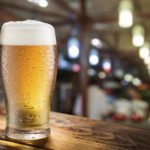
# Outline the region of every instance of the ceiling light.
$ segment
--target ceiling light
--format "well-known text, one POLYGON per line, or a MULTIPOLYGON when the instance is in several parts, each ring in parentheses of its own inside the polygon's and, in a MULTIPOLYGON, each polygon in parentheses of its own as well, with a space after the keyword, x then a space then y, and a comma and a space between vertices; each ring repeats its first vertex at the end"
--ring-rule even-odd
POLYGON ((131 12, 127 10, 124 10, 120 12, 119 15, 119 26, 125 28, 131 27, 133 23, 133 19, 132 12, 131 12), (126 18, 126 19, 125 20, 125 18, 126 18))
POLYGON ((138 25, 134 26, 134 27, 132 31, 132 41, 134 46, 139 47, 143 45, 144 43, 144 33, 145 35, 144 29, 141 25, 138 25))
POLYGON ((68 45, 68 56, 73 59, 80 57, 79 56, 80 51, 79 48, 79 42, 77 38, 72 37, 72 39, 71 37, 68 41, 67 47, 68 45))
POLYGON ((96 49, 92 49, 90 52, 89 57, 89 63, 92 65, 97 65, 99 62, 99 55, 96 49))
POLYGON ((131 0, 123 0, 120 2, 119 9, 119 19, 118 23, 120 27, 127 28, 132 26, 133 22, 133 5, 131 0))
POLYGON ((48 6, 48 2, 45 0, 39 0, 39 6, 43 7, 47 7, 48 6))
POLYGON ((46 0, 28 0, 29 2, 39 5, 41 7, 47 7, 48 5, 48 1, 46 0))
POLYGON ((71 45, 73 46, 70 46, 68 50, 68 54, 70 58, 77 58, 79 55, 79 48, 75 45, 71 45))
POLYGON ((150 65, 150 57, 146 57, 144 60, 144 63, 148 65, 150 65))
POLYGON ((89 61, 91 65, 97 65, 99 61, 99 60, 98 56, 94 55, 92 55, 91 57, 90 55, 89 61))
POLYGON ((91 41, 91 44, 96 47, 99 48, 103 47, 102 46, 102 43, 99 39, 95 38, 94 37, 91 41))
POLYGON ((140 58, 144 59, 148 57, 149 57, 150 53, 149 46, 147 43, 145 44, 140 48, 139 53, 140 58))

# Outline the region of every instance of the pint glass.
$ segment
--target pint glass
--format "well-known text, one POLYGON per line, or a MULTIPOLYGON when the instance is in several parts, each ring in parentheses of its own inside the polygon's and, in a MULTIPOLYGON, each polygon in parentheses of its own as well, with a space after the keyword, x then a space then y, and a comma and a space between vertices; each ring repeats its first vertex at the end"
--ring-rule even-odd
POLYGON ((51 98, 52 96, 55 83, 57 69, 56 50, 56 42, 55 31, 53 27, 49 24, 44 23, 39 21, 27 20, 28 21, 15 22, 11 22, 5 23, 2 27, 1 33, 2 53, 2 73, 5 90, 7 98, 6 103, 6 116, 7 120, 6 127, 6 135, 10 138, 24 140, 31 140, 44 138, 48 137, 50 132, 49 125, 49 118, 51 98))

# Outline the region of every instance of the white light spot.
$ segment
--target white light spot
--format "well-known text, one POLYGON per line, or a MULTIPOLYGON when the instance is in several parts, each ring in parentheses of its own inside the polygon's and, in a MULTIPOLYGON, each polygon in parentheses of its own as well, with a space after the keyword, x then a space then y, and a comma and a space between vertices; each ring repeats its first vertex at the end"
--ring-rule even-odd
POLYGON ((132 11, 126 9, 119 12, 119 26, 125 28, 131 27, 133 23, 133 18, 132 11))
POLYGON ((124 79, 125 81, 130 82, 132 81, 133 77, 131 74, 125 74, 124 79))
POLYGON ((103 72, 99 72, 98 76, 100 77, 98 78, 104 79, 106 76, 107 75, 103 72))
POLYGON ((98 56, 94 55, 92 55, 89 57, 89 61, 91 65, 97 65, 99 61, 99 60, 98 56))
POLYGON ((99 62, 99 54, 97 50, 96 49, 92 49, 90 52, 89 57, 89 63, 92 65, 97 65, 99 62))
POLYGON ((70 46, 68 50, 68 54, 70 58, 77 58, 79 55, 79 48, 75 45, 71 45, 73 46, 70 46))
POLYGON ((78 39, 74 37, 73 37, 69 39, 67 44, 68 50, 68 55, 69 57, 74 59, 75 58, 79 57, 80 50, 79 47, 80 45, 78 39))
POLYGON ((48 6, 48 2, 45 0, 39 0, 39 6, 43 7, 47 7, 48 6))
POLYGON ((47 0, 28 0, 29 2, 39 5, 41 7, 47 7, 48 5, 48 4, 47 0))
POLYGON ((133 84, 133 85, 137 86, 141 85, 142 81, 138 78, 133 78, 132 82, 133 84))
POLYGON ((148 57, 150 53, 149 50, 149 48, 147 47, 141 47, 139 53, 140 58, 144 59, 148 57))
POLYGON ((144 60, 144 63, 148 65, 150 65, 150 57, 146 57, 144 60))
POLYGON ((144 43, 144 37, 141 35, 137 35, 133 37, 133 45, 139 47, 143 45, 144 43))
POLYGON ((99 48, 103 47, 102 46, 102 43, 99 39, 95 38, 94 37, 91 41, 91 44, 96 47, 99 48))

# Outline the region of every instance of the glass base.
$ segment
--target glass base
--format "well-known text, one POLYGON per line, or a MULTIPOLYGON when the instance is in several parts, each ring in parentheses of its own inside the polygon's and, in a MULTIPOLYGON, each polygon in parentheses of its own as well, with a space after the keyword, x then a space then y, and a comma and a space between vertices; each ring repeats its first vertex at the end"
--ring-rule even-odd
POLYGON ((21 130, 10 128, 6 128, 6 136, 12 139, 21 140, 36 140, 46 138, 50 135, 50 131, 49 127, 48 129, 32 130, 21 130))

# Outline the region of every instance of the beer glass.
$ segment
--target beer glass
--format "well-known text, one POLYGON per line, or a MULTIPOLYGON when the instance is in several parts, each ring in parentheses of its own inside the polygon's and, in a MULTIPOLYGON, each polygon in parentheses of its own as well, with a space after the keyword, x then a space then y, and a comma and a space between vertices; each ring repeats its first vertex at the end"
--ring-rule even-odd
POLYGON ((50 102, 52 96, 55 83, 57 66, 56 53, 56 42, 55 31, 52 25, 44 23, 39 21, 28 20, 26 21, 10 22, 6 23, 2 26, 1 33, 2 55, 2 73, 5 90, 7 98, 6 103, 6 117, 7 121, 6 126, 6 134, 9 138, 23 140, 31 140, 40 139, 48 137, 50 132, 49 125, 50 102))

